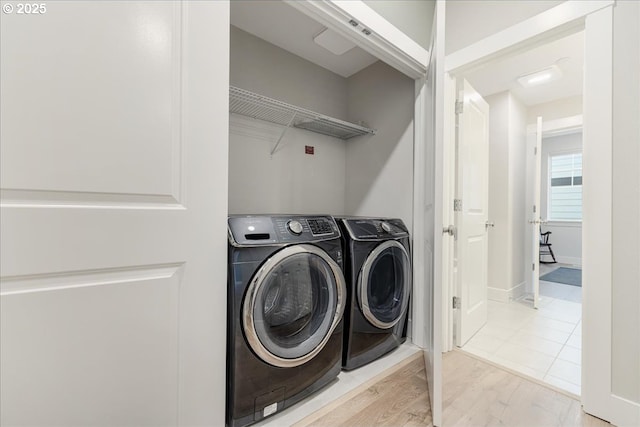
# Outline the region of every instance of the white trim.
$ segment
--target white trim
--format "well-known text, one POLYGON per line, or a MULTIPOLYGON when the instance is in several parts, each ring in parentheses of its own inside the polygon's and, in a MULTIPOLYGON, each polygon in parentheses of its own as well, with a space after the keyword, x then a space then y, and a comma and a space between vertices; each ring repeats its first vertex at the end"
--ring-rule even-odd
POLYGON ((558 263, 576 266, 582 266, 582 258, 564 256, 556 254, 556 259, 558 263))
POLYGON ((555 228, 553 227, 570 228, 581 228, 582 226, 582 221, 580 220, 546 220, 548 221, 544 224, 543 225, 544 227, 548 227, 555 228))
MULTIPOLYGON (((582 132, 583 122, 583 115, 577 115, 553 120, 545 121, 543 116, 542 138, 548 138, 582 132)), ((527 134, 535 134, 537 125, 535 124, 531 124, 527 126, 527 134)))
MULTIPOLYGON (((443 134, 443 169, 442 222, 443 228, 455 224, 455 214, 453 210, 455 187, 455 104, 445 100, 443 107, 444 111, 443 134)), ((454 240, 453 235, 443 239, 442 262, 442 279, 443 307, 450 307, 454 292, 455 276, 449 265, 453 265, 454 259, 454 240)), ((453 327, 454 328, 453 310, 445 309, 443 317, 443 351, 447 352, 454 349, 453 327)), ((444 100, 455 99, 456 95, 456 82, 445 72, 444 77, 444 100)))
POLYGON ((611 230, 612 218, 612 47, 612 8, 588 16, 585 32, 585 48, 584 98, 583 166, 584 170, 582 255, 584 262, 583 274, 582 399, 584 411, 612 422, 618 417, 612 412, 611 397, 611 346, 612 262, 611 258, 612 242, 611 230))
POLYGON ((412 317, 412 339, 414 344, 424 349, 426 345, 425 327, 427 322, 423 305, 425 300, 425 244, 425 214, 424 210, 425 198, 425 136, 426 112, 424 107, 425 101, 426 83, 425 79, 415 80, 414 127, 414 157, 413 172, 414 176, 413 201, 412 258, 413 274, 412 317))
POLYGON ((491 300, 500 302, 505 303, 518 299, 525 294, 526 281, 521 283, 509 289, 498 288, 489 286, 488 289, 488 299, 491 300))
POLYGON ((325 26, 330 28, 368 52, 415 80, 424 76, 427 70, 430 53, 416 42, 360 0, 335 0, 315 1, 285 0, 286 3, 325 26), (355 26, 350 24, 351 19, 359 24, 355 26), (367 30, 371 33, 366 36, 363 30, 367 30))
POLYGON ((446 71, 450 73, 457 73, 477 66, 505 54, 522 50, 544 39, 569 31, 573 28, 580 27, 585 17, 599 10, 614 4, 615 0, 594 0, 592 1, 567 1, 522 22, 485 38, 473 44, 448 55, 446 59, 446 71))
POLYGON ((434 141, 428 141, 434 146, 430 163, 434 168, 432 185, 434 186, 433 201, 433 221, 430 225, 433 230, 434 237, 433 248, 433 279, 431 283, 433 290, 432 303, 433 311, 431 324, 433 333, 432 340, 431 366, 433 370, 432 386, 430 387, 432 408, 432 422, 434 426, 443 426, 442 343, 442 328, 443 308, 441 304, 443 292, 442 287, 443 272, 442 267, 443 236, 441 232, 442 228, 442 212, 439 208, 442 204, 444 197, 444 166, 441 161, 444 151, 443 141, 445 130, 444 126, 445 114, 445 86, 443 81, 445 62, 445 24, 446 2, 437 0, 435 8, 435 19, 436 35, 433 48, 435 55, 431 60, 435 65, 435 70, 430 70, 433 82, 432 106, 434 123, 432 133, 434 141))

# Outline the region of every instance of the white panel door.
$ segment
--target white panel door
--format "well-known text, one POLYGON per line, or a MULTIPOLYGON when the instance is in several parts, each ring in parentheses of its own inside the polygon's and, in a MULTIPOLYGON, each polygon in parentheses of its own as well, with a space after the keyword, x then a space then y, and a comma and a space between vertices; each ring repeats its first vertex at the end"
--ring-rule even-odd
POLYGON ((533 152, 533 166, 532 199, 529 204, 530 208, 530 218, 529 222, 531 251, 532 255, 531 260, 531 279, 533 294, 533 305, 537 310, 539 301, 539 277, 540 231, 541 220, 540 205, 541 183, 541 154, 542 150, 541 146, 542 138, 542 117, 537 117, 536 131, 534 136, 535 142, 533 152))
POLYGON ((228 4, 224 2, 72 2, 48 2, 40 14, 19 14, 18 5, 1 16, 1 128, 0 161, 1 213, 1 307, 0 424, 5 425, 222 425, 224 421, 226 270, 226 241, 228 94, 228 4))
POLYGON ((456 244, 457 286, 460 303, 455 343, 461 347, 487 322, 488 258, 487 229, 489 225, 488 220, 488 190, 489 106, 466 80, 458 80, 458 102, 462 102, 462 112, 458 111, 457 156, 458 173, 457 178, 457 198, 458 202, 456 220, 458 234, 456 244))

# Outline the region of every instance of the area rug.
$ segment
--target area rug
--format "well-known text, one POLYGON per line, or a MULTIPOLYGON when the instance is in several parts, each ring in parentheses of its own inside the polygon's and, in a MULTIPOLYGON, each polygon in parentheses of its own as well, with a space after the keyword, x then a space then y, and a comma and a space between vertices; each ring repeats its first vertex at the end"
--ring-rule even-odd
POLYGON ((581 286, 582 280, 582 273, 581 269, 570 268, 564 267, 559 267, 559 268, 548 273, 540 277, 540 280, 571 285, 574 286, 581 286))

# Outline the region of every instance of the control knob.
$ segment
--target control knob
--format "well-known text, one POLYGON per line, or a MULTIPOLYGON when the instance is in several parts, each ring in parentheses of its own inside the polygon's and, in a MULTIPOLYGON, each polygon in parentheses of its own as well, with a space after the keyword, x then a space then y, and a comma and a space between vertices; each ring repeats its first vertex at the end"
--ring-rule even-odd
POLYGON ((287 223, 287 227, 290 232, 296 235, 300 235, 301 234, 303 230, 303 226, 302 225, 299 221, 295 220, 292 220, 287 223))
POLYGON ((390 225, 388 223, 384 222, 382 222, 381 225, 381 227, 385 232, 390 233, 391 233, 392 229, 390 225))

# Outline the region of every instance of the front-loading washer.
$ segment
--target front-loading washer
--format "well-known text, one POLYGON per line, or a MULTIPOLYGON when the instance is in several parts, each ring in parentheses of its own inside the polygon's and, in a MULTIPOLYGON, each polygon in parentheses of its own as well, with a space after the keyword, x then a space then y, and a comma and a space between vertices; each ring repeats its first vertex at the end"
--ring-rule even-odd
POLYGON ((343 232, 345 254, 345 275, 347 282, 347 306, 345 312, 345 325, 343 357, 343 369, 348 370, 357 368, 373 361, 396 348, 406 340, 406 330, 409 302, 412 286, 412 274, 410 244, 410 234, 401 219, 367 218, 342 218, 337 221, 343 232))
POLYGON ((228 426, 243 426, 253 423, 292 405, 334 380, 341 370, 343 335, 343 315, 346 299, 346 290, 342 267, 343 261, 341 235, 335 220, 329 216, 269 215, 229 216, 227 356, 226 422, 228 426))

